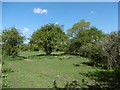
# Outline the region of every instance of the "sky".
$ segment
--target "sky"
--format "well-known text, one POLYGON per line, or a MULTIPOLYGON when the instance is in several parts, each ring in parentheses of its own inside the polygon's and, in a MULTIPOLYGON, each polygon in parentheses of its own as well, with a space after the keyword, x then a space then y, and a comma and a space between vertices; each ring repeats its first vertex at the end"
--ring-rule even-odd
POLYGON ((0 1, 0 31, 2 28, 2 3, 0 1))
MULTIPOLYGON (((53 23, 57 24, 64 25, 64 30, 66 33, 66 30, 70 28, 76 23, 83 19, 87 21, 87 22, 91 22, 91 26, 94 26, 101 30, 105 33, 108 33, 119 30, 118 29, 118 3, 116 2, 55 2, 57 3, 53 2, 3 2, 2 5, 2 29, 9 28, 13 26, 14 26, 19 29, 20 32, 28 38, 32 35, 32 33, 42 26, 49 23, 53 23)), ((28 42, 27 40, 26 43, 28 42)))

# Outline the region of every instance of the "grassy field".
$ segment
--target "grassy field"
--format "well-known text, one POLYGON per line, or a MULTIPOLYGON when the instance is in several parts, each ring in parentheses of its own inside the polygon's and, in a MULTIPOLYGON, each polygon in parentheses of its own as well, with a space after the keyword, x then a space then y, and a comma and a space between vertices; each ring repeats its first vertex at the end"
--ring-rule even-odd
POLYGON ((77 80, 80 84, 83 78, 85 81, 91 84, 92 84, 96 83, 92 79, 81 73, 88 73, 92 72, 101 71, 102 69, 84 64, 85 62, 89 62, 89 59, 83 58, 79 56, 65 54, 65 55, 61 53, 54 53, 54 55, 52 56, 46 56, 44 53, 40 52, 21 52, 20 55, 21 56, 26 58, 23 60, 7 60, 5 65, 4 67, 12 68, 15 71, 11 73, 6 73, 8 74, 7 81, 8 81, 11 88, 49 88, 53 87, 53 80, 56 80, 58 87, 64 87, 66 81, 70 82, 74 80, 77 80))

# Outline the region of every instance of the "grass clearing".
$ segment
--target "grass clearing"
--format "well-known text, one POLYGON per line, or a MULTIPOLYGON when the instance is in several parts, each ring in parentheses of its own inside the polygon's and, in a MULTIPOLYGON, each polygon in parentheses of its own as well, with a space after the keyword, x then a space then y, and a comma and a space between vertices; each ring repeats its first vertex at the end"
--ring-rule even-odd
POLYGON ((69 55, 68 54, 62 55, 57 55, 58 53, 54 56, 45 56, 44 53, 40 52, 22 52, 21 51, 20 56, 25 57, 27 57, 27 60, 7 60, 5 66, 6 67, 12 68, 15 71, 11 73, 8 73, 8 75, 7 79, 12 89, 13 88, 52 88, 53 86, 53 80, 56 80, 58 85, 58 87, 64 87, 66 81, 70 82, 73 80, 77 80, 80 84, 83 78, 86 81, 90 83, 90 84, 94 84, 94 82, 93 80, 89 78, 84 75, 79 74, 81 73, 85 73, 94 72, 97 70, 100 71, 103 69, 98 69, 100 68, 89 66, 82 63, 85 62, 89 62, 89 59, 83 58, 79 56, 69 55), (44 54, 42 55, 40 57, 40 54, 44 54), (78 64, 78 66, 75 65, 78 64))

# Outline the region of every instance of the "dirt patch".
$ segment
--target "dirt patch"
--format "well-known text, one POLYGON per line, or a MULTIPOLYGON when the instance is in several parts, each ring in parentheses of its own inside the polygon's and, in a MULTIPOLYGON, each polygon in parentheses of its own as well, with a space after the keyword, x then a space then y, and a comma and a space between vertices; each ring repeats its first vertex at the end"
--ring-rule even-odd
POLYGON ((28 59, 24 59, 24 61, 28 62, 32 62, 33 60, 28 59))

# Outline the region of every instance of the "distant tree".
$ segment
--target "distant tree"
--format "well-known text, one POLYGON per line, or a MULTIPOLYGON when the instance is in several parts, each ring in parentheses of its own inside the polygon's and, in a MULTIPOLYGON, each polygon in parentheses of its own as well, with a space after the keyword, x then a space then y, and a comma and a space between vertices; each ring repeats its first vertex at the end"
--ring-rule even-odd
POLYGON ((67 36, 63 31, 63 26, 57 25, 50 23, 48 24, 44 26, 43 26, 35 32, 33 33, 30 39, 30 44, 33 45, 35 44, 39 46, 38 47, 44 50, 47 55, 50 55, 57 45, 61 45, 65 44, 65 41, 68 37, 67 36))
POLYGON ((22 44, 25 37, 23 36, 21 36, 21 35, 15 27, 11 27, 13 28, 3 30, 2 35, 2 40, 3 48, 2 46, 3 54, 7 55, 16 56, 17 56, 19 52, 19 48, 21 44, 22 44))

